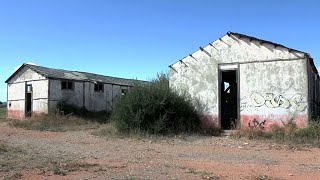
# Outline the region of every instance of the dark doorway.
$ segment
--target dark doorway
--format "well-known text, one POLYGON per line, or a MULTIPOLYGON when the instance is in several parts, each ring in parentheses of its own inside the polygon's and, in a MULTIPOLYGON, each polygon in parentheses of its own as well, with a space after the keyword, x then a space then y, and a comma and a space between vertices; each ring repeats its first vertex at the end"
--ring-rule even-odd
POLYGON ((221 128, 224 129, 230 129, 235 125, 236 121, 237 118, 238 120, 238 93, 237 74, 237 70, 223 70, 221 71, 220 92, 220 110, 221 128))
POLYGON ((27 90, 26 95, 26 112, 25 110, 26 114, 26 117, 31 117, 32 115, 32 87, 31 85, 27 85, 27 89, 25 90, 27 90))

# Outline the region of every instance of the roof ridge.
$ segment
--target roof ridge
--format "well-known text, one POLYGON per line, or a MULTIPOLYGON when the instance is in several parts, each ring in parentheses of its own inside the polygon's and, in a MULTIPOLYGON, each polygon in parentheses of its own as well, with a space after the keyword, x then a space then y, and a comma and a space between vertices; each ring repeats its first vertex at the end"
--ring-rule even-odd
POLYGON ((134 83, 139 81, 144 82, 148 82, 144 80, 138 80, 137 78, 133 78, 131 79, 127 78, 117 77, 99 74, 88 72, 73 70, 69 70, 54 68, 37 65, 31 64, 23 63, 18 70, 17 70, 5 81, 7 82, 20 71, 21 71, 21 69, 25 67, 29 68, 35 72, 47 78, 67 79, 70 80, 86 81, 93 82, 102 82, 108 84, 115 84, 128 86, 132 86, 133 84, 134 83))
POLYGON ((309 54, 309 53, 299 50, 291 48, 289 48, 289 47, 282 44, 273 42, 268 40, 263 39, 252 36, 251 36, 244 34, 236 32, 229 31, 228 30, 227 35, 234 34, 232 35, 237 35, 241 37, 242 36, 247 38, 252 39, 259 41, 262 41, 266 43, 273 44, 277 46, 278 46, 288 49, 292 51, 294 51, 306 54, 306 55, 309 54))
MULTIPOLYGON (((86 73, 94 75, 102 76, 112 78, 114 78, 128 80, 136 80, 138 79, 128 78, 116 77, 108 75, 99 74, 90 72, 75 70, 68 70, 64 69, 54 68, 43 66, 36 65, 24 63, 22 64, 28 66, 33 66, 45 68, 50 69, 65 71, 74 72, 82 73, 86 73)), ((141 81, 140 79, 139 81, 141 81)))

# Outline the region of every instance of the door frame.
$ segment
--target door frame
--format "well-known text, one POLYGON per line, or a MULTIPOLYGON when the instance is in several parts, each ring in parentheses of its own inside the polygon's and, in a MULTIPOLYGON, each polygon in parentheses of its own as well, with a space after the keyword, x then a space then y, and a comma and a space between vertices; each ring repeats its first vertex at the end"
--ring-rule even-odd
POLYGON ((218 113, 219 125, 221 129, 222 127, 222 111, 222 103, 221 90, 222 76, 222 72, 229 71, 236 71, 237 92, 237 121, 241 122, 240 119, 240 67, 239 63, 221 63, 223 64, 218 64, 218 113))
POLYGON ((32 117, 33 107, 33 89, 32 84, 27 84, 26 82, 25 87, 25 117, 31 117, 32 117), (29 93, 30 95, 30 102, 31 100, 30 107, 31 105, 30 110, 31 113, 30 116, 28 116, 27 105, 28 107, 28 101, 27 99, 29 93), (28 91, 28 86, 31 86, 31 91, 28 91))

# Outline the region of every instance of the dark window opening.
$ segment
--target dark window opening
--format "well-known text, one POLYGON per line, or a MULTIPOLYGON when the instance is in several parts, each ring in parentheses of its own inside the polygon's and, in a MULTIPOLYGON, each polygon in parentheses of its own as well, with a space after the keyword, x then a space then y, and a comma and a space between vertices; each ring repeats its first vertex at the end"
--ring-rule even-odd
POLYGON ((73 82, 71 81, 62 81, 61 84, 61 89, 73 90, 73 82))
POLYGON ((221 88, 220 95, 221 95, 220 100, 221 100, 220 104, 221 109, 220 114, 221 112, 221 125, 222 129, 230 129, 234 126, 236 125, 236 121, 238 118, 238 98, 237 94, 238 88, 236 70, 230 70, 228 71, 222 71, 221 74, 221 85, 220 83, 221 88))
POLYGON ((94 91, 97 92, 103 92, 104 90, 104 84, 100 83, 96 83, 98 84, 94 84, 94 91))
POLYGON ((122 97, 123 96, 127 94, 128 93, 128 89, 122 89, 121 92, 122 97))

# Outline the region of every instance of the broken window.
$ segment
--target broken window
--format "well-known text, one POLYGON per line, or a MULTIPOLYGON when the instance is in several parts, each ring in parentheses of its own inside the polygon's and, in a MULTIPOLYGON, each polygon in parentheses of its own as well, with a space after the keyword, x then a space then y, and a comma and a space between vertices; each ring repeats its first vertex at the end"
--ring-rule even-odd
POLYGON ((121 92, 122 97, 123 96, 127 94, 128 93, 128 89, 122 89, 121 92))
POLYGON ((72 90, 73 90, 73 82, 71 81, 62 81, 61 84, 61 89, 72 90))
POLYGON ((104 90, 103 86, 104 88, 104 84, 100 83, 96 83, 98 84, 94 84, 94 91, 97 92, 103 92, 104 90))
POLYGON ((230 87, 231 89, 230 84, 229 82, 228 82, 224 82, 224 92, 226 93, 230 93, 230 87))

